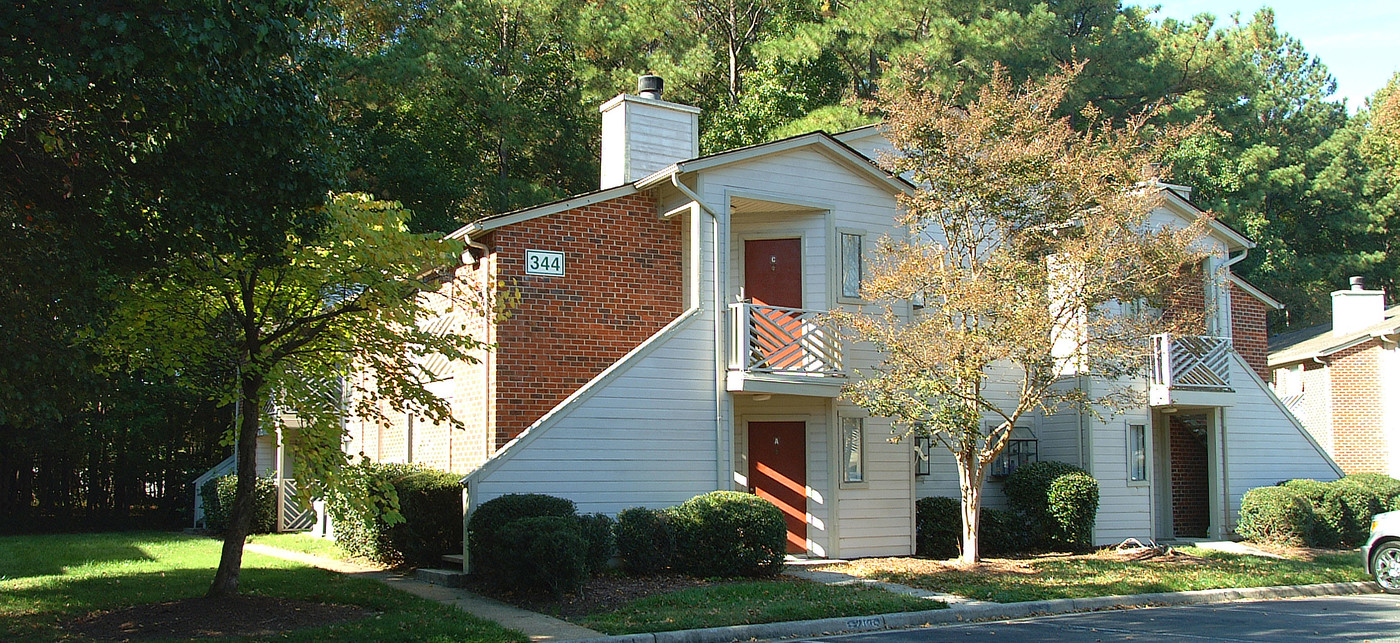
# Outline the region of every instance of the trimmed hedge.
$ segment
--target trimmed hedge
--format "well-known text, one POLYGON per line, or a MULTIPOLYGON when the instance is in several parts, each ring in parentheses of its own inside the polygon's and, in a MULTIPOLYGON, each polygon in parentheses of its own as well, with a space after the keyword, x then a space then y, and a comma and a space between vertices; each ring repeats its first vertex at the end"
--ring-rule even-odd
POLYGON ((1078 549, 1091 547, 1093 527, 1099 503, 1099 489, 1097 481, 1086 471, 1073 465, 1051 461, 1029 463, 1020 467, 1006 479, 1004 490, 1014 509, 1026 516, 1029 526, 1029 539, 1032 546, 1065 546, 1078 549))
MULTIPOLYGON (((916 555, 942 559, 958 557, 962 550, 961 536, 962 532, 961 503, 959 499, 943 497, 922 498, 916 502, 916 555)), ((981 511, 979 535, 979 554, 985 556, 1019 553, 1027 547, 1026 518, 1015 512, 983 507, 981 511)))
POLYGON ((1300 493, 1309 501, 1316 517, 1309 545, 1321 547, 1356 547, 1363 543, 1368 535, 1370 519, 1376 513, 1380 512, 1382 506, 1377 492, 1360 481, 1343 479, 1331 482, 1323 482, 1307 479, 1285 481, 1284 486, 1300 493))
POLYGON ((668 511, 676 536, 678 564, 689 573, 701 577, 772 576, 782 571, 786 548, 786 526, 781 510, 771 503, 755 495, 732 491, 715 491, 694 498, 668 511))
POLYGON ((1368 488, 1375 492, 1381 506, 1384 511, 1400 510, 1400 481, 1385 474, 1373 473, 1357 473, 1345 476, 1340 482, 1357 485, 1368 488))
POLYGON ((360 463, 349 467, 345 473, 346 485, 353 487, 327 499, 327 509, 332 517, 336 542, 348 553, 389 565, 438 566, 444 554, 460 552, 462 539, 461 490, 456 474, 406 464, 360 463), (384 511, 388 501, 396 501, 403 520, 392 525, 387 522, 384 511), (362 498, 361 502, 351 502, 350 496, 362 498))
POLYGON ((518 543, 508 537, 506 529, 511 523, 528 518, 549 517, 566 518, 576 525, 576 509, 573 502, 566 499, 540 494, 509 494, 484 502, 473 511, 467 523, 467 536, 473 573, 489 578, 501 578, 514 563, 514 559, 519 557, 518 543))
POLYGON ((632 575, 648 575, 660 573, 673 565, 676 549, 676 538, 670 526, 666 513, 642 507, 634 507, 619 512, 615 529, 617 550, 624 570, 632 575))
MULTIPOLYGON (((203 502, 206 528, 215 533, 221 533, 227 530, 232 506, 236 495, 237 475, 227 475, 207 481, 200 491, 203 502)), ((250 524, 250 534, 274 533, 277 529, 277 494, 276 481, 269 477, 258 477, 254 487, 253 514, 250 524)))
POLYGON ((961 503, 958 499, 943 497, 920 498, 915 504, 916 556, 943 559, 955 558, 961 552, 961 503))
POLYGON ((605 570, 616 552, 616 541, 614 533, 615 524, 612 518, 604 514, 598 513, 577 516, 578 528, 587 545, 587 554, 586 561, 587 569, 590 574, 596 574, 605 570))
POLYGON ((1308 544, 1311 540, 1316 519, 1311 504, 1299 491, 1285 486, 1253 488, 1245 493, 1241 501, 1240 514, 1236 529, 1240 536, 1255 542, 1300 546, 1308 544))
POLYGON ((495 552, 493 563, 499 574, 492 578, 497 582, 512 589, 528 591, 543 589, 558 597, 583 587, 589 577, 589 542, 581 532, 577 517, 546 515, 521 518, 505 523, 496 534, 502 543, 510 543, 509 552, 495 552))

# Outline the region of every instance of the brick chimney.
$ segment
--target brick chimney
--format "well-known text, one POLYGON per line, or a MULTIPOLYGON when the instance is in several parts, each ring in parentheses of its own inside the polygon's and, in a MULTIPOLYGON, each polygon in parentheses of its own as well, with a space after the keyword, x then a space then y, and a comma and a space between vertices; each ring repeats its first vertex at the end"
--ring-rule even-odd
POLYGON ((604 189, 636 181, 677 162, 697 157, 699 152, 698 117, 700 108, 662 100, 663 82, 659 76, 647 75, 639 78, 637 96, 621 94, 602 105, 601 178, 600 187, 604 189))
POLYGON ((1332 292, 1333 325, 1332 332, 1334 336, 1343 336, 1384 321, 1384 290, 1365 290, 1363 276, 1350 277, 1350 289, 1332 292))

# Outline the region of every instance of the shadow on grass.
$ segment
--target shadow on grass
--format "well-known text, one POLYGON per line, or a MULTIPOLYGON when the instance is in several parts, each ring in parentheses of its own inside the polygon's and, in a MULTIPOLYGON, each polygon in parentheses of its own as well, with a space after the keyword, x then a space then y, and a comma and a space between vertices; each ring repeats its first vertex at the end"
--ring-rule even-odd
MULTIPOLYGON (((279 640, 312 641, 347 641, 392 640, 400 641, 463 640, 484 643, 525 643, 526 639, 495 624, 472 617, 450 607, 426 601, 358 575, 344 575, 308 567, 260 567, 261 561, 247 561, 240 577, 242 593, 325 603, 360 606, 377 614, 363 620, 290 632, 279 640)), ((58 576, 17 583, 0 593, 0 641, 55 641, 74 637, 63 627, 80 616, 148 603, 159 603, 204 595, 214 575, 213 567, 201 567, 75 577, 58 576)))
POLYGON ((187 540, 191 537, 180 534, 153 532, 132 532, 126 533, 105 534, 98 540, 90 534, 76 534, 33 536, 0 536, 0 580, 7 580, 65 574, 72 567, 94 564, 147 561, 155 560, 143 547, 187 540))

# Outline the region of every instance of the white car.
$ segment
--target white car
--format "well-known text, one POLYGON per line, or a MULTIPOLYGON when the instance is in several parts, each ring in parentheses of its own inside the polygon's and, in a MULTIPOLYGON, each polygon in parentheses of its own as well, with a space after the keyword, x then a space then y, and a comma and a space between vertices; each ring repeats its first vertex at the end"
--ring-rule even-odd
POLYGON ((1372 520, 1370 536, 1362 551, 1367 571, 1386 593, 1400 594, 1400 510, 1375 515, 1372 520))

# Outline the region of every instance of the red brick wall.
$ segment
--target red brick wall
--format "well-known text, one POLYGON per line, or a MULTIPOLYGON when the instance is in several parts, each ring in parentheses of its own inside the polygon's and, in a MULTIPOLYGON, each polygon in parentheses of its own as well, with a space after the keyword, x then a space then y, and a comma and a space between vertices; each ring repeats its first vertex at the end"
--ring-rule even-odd
POLYGON ((1203 327, 1203 318, 1206 308, 1203 277, 1200 268, 1196 267, 1182 276, 1179 283, 1165 303, 1163 316, 1168 323, 1185 324, 1186 328, 1182 329, 1182 334, 1200 334, 1203 327))
POLYGON ((639 193, 503 227, 494 232, 490 240, 499 282, 519 292, 520 300, 509 319, 496 326, 494 448, 500 448, 584 384, 680 314, 683 295, 681 220, 660 220, 654 198, 639 193), (565 252, 565 277, 525 275, 524 259, 527 248, 565 252))
POLYGON ((1171 489, 1174 536, 1179 537, 1204 537, 1208 535, 1209 523, 1209 489, 1208 482, 1209 460, 1208 449, 1204 440, 1196 436, 1177 414, 1169 418, 1171 489))
POLYGON ((1374 472, 1387 473, 1386 446, 1382 414, 1383 410, 1380 388, 1380 339, 1374 339, 1334 354, 1330 361, 1334 456, 1336 463, 1347 473, 1374 472))
POLYGON ((1267 312, 1269 308, 1265 303, 1232 283, 1231 288, 1231 325, 1233 346, 1241 356, 1265 381, 1269 381, 1270 377, 1267 362, 1267 312))

